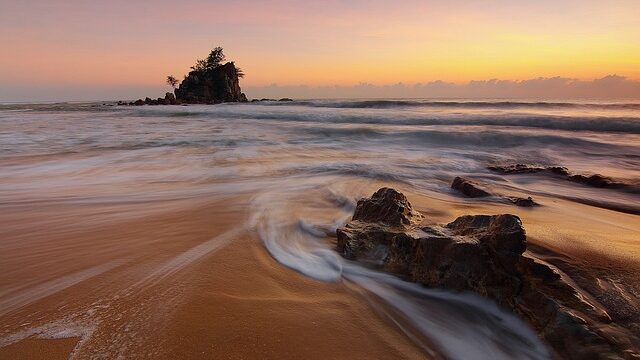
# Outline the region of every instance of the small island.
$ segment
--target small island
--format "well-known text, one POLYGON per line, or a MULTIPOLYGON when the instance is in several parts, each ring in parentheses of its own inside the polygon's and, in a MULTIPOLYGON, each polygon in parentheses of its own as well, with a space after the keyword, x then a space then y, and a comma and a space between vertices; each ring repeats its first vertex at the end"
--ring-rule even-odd
POLYGON ((148 97, 143 100, 139 99, 134 102, 127 103, 122 101, 118 102, 119 105, 169 105, 192 104, 217 104, 227 102, 248 102, 247 98, 240 88, 239 79, 244 77, 244 72, 231 61, 227 62, 222 47, 215 47, 209 54, 206 59, 197 60, 195 64, 180 83, 173 75, 167 76, 166 83, 174 88, 174 93, 167 92, 164 98, 153 99, 148 97))

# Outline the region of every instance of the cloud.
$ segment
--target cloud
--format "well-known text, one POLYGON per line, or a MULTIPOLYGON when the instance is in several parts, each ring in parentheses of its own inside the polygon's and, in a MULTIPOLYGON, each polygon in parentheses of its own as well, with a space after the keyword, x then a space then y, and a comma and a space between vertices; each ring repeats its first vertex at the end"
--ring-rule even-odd
POLYGON ((502 80, 498 79, 482 80, 475 80, 460 84, 452 83, 439 80, 426 83, 408 84, 399 83, 388 85, 376 85, 368 83, 361 83, 350 86, 337 85, 333 86, 283 86, 275 84, 267 86, 253 86, 245 89, 248 96, 254 98, 279 98, 284 97, 307 98, 534 98, 538 99, 553 98, 570 98, 627 99, 631 98, 640 99, 640 82, 616 75, 609 75, 602 78, 591 80, 581 80, 563 77, 539 78, 524 80, 502 80))

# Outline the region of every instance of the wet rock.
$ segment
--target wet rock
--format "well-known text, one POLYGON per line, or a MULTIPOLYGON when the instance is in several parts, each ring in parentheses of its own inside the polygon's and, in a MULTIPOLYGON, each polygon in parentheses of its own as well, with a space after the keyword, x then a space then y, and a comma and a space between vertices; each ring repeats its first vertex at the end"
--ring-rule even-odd
POLYGON ((548 166, 546 167, 533 165, 521 164, 513 164, 509 165, 493 165, 488 167, 489 170, 503 174, 522 174, 533 173, 548 172, 552 174, 561 175, 569 175, 569 171, 566 167, 556 166, 548 166))
POLYGON ((137 106, 140 106, 145 105, 145 101, 141 99, 136 100, 133 104, 133 105, 137 106))
POLYGON ((421 214, 413 210, 411 205, 403 194, 391 188, 381 188, 369 198, 360 199, 357 204, 356 210, 353 216, 353 220, 368 222, 376 222, 391 226, 403 226, 408 225, 422 218, 421 214))
POLYGON ((583 184, 594 187, 605 188, 616 188, 623 187, 624 184, 616 182, 612 178, 608 177, 598 174, 591 175, 589 176, 577 174, 578 175, 572 175, 568 177, 569 180, 575 182, 583 184))
POLYGON ((532 197, 523 198, 519 197, 507 197, 508 200, 515 205, 521 207, 529 207, 538 206, 538 205, 532 198, 532 197))
POLYGON ((587 175, 579 174, 572 174, 566 167, 556 166, 548 166, 544 167, 540 166, 521 164, 515 164, 511 165, 493 165, 488 167, 489 170, 507 175, 512 174, 544 173, 557 176, 570 181, 588 186, 600 188, 604 188, 621 189, 635 193, 640 192, 640 189, 636 186, 604 176, 600 174, 587 175))
POLYGON ((456 190, 468 197, 486 197, 491 195, 489 192, 483 189, 476 183, 472 181, 465 178, 460 177, 456 177, 452 183, 451 188, 456 190))
POLYGON ((277 101, 282 102, 290 102, 294 100, 290 98, 289 98, 282 98, 277 101))
POLYGON ((390 188, 381 188, 372 197, 358 201, 352 221, 337 230, 337 251, 346 258, 371 263, 385 270, 426 286, 461 291, 471 291, 491 299, 517 313, 535 329, 541 338, 547 341, 561 358, 580 359, 631 358, 630 354, 640 354, 633 344, 637 339, 630 331, 612 323, 605 311, 590 303, 553 268, 525 254, 527 243, 525 230, 519 217, 511 214, 462 216, 443 226, 422 224, 424 217, 414 209, 404 195, 390 188))

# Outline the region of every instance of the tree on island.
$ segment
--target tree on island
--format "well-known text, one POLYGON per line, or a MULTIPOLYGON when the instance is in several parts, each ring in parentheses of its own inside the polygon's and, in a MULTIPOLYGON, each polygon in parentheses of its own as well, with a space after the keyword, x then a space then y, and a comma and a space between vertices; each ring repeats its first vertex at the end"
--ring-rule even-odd
POLYGON ((213 104, 223 102, 247 102, 246 96, 242 92, 239 83, 239 79, 244 77, 244 72, 236 66, 233 61, 227 61, 223 48, 218 46, 214 48, 210 52, 206 58, 197 60, 190 71, 175 89, 175 95, 178 102, 185 103, 213 104))
POLYGON ((224 54, 222 47, 215 47, 210 53, 206 59, 201 59, 197 60, 195 65, 191 67, 192 70, 200 72, 204 72, 213 70, 217 68, 226 60, 226 56, 224 54))
POLYGON ((166 83, 170 86, 175 90, 176 87, 178 83, 178 81, 173 75, 169 75, 168 77, 167 75, 166 83))

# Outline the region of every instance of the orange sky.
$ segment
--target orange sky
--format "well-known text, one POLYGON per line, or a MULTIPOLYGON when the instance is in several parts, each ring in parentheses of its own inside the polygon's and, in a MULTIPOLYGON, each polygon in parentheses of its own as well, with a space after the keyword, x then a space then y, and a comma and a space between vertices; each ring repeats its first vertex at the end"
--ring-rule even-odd
POLYGON ((242 86, 287 85, 348 85, 363 82, 377 84, 426 82, 436 80, 460 83, 472 80, 497 78, 514 80, 558 76, 590 80, 616 73, 640 81, 640 0, 493 1, 437 1, 265 1, 252 4, 235 1, 111 1, 107 2, 65 1, 0 0, 0 79, 0 95, 16 87, 44 87, 52 89, 86 89, 139 87, 163 89, 166 74, 184 75, 196 58, 204 57, 212 46, 221 45, 246 73, 242 86))

